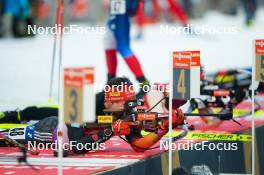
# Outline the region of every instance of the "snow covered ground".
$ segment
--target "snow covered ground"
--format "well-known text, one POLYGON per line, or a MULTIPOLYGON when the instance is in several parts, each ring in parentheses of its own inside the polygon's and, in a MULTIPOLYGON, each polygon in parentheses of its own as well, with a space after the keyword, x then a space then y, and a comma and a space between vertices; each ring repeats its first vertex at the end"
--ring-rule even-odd
MULTIPOLYGON (((202 63, 208 72, 223 68, 230 68, 251 66, 252 54, 252 40, 256 38, 264 38, 264 9, 260 9, 258 13, 256 24, 249 29, 244 26, 244 18, 242 14, 236 17, 225 16, 216 12, 209 12, 204 19, 192 21, 193 25, 208 25, 212 27, 221 25, 226 27, 235 26, 237 30, 236 34, 211 35, 209 34, 188 36, 181 34, 165 34, 160 32, 160 25, 168 25, 166 24, 159 24, 154 26, 150 26, 145 29, 145 35, 143 40, 139 41, 133 41, 132 46, 136 54, 139 58, 141 62, 147 77, 152 82, 164 82, 168 81, 169 55, 171 51, 182 50, 201 50, 202 63)), ((47 102, 48 96, 49 79, 51 66, 52 49, 53 39, 52 35, 46 36, 38 36, 33 39, 18 39, 8 38, 0 40, 0 110, 13 109, 17 107, 21 108, 28 105, 39 104, 47 102)), ((102 84, 106 82, 106 70, 104 53, 102 40, 104 36, 92 33, 85 35, 72 34, 64 37, 63 56, 63 66, 96 66, 96 82, 102 84)), ((130 77, 135 81, 133 76, 127 68, 122 59, 119 59, 118 75, 130 77)), ((171 28, 177 26, 176 24, 169 24, 171 28)))

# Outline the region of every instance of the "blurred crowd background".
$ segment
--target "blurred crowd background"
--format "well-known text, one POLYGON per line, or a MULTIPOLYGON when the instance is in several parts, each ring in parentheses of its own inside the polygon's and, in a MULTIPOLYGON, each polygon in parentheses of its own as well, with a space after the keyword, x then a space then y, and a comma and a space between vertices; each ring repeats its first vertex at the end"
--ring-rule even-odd
MULTIPOLYGON (((144 6, 140 10, 138 20, 134 20, 142 24, 143 23, 150 23, 150 24, 162 21, 173 23, 181 23, 180 20, 175 19, 168 9, 172 3, 179 5, 189 19, 194 19, 203 18, 206 14, 207 11, 213 10, 218 11, 224 14, 232 16, 236 15, 239 13, 244 13, 245 19, 245 25, 249 27, 253 25, 256 11, 264 6, 264 0, 141 0, 144 1, 144 6)), ((0 0, 0 38, 11 36, 20 38, 23 37, 32 37, 32 34, 28 34, 27 29, 27 25, 48 26, 54 26, 55 21, 56 1, 54 0, 0 0)), ((101 24, 103 25, 107 17, 109 2, 111 0, 65 0, 65 24, 80 22, 90 24, 101 24)))

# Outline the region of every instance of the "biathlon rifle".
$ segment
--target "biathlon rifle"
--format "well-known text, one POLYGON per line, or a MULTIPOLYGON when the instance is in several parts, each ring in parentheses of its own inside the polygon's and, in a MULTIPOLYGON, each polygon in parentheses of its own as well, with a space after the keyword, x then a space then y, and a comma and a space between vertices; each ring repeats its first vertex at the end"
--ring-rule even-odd
MULTIPOLYGON (((243 87, 225 88, 221 88, 216 84, 211 83, 207 83, 207 84, 203 83, 201 87, 201 98, 197 99, 193 99, 189 102, 191 102, 192 109, 198 108, 199 110, 199 106, 204 106, 207 108, 214 107, 218 108, 222 108, 223 110, 233 112, 233 109, 240 103, 245 100, 247 100, 251 98, 251 96, 250 89, 243 87)), ((259 110, 261 106, 260 105, 255 99, 255 101, 256 107, 255 112, 259 110)), ((242 117, 247 116, 251 114, 251 112, 249 112, 239 117, 242 117)), ((257 94, 262 90, 258 89, 254 91, 256 95, 257 94)))
MULTIPOLYGON (((90 128, 101 128, 105 127, 114 122, 120 119, 123 121, 130 122, 130 126, 152 132, 156 130, 160 123, 168 120, 169 114, 167 113, 163 113, 151 112, 152 109, 162 101, 166 99, 168 97, 165 97, 160 100, 153 107, 148 110, 141 108, 144 104, 142 100, 131 100, 125 103, 125 104, 124 108, 120 109, 108 110, 104 110, 105 114, 105 115, 97 117, 97 123, 90 123, 85 125, 85 127, 90 128), (138 110, 134 110, 137 106, 138 110)), ((223 120, 232 120, 237 123, 239 124, 238 122, 233 119, 233 115, 232 111, 230 111, 226 113, 219 113, 215 114, 215 113, 200 114, 188 113, 184 113, 185 118, 186 117, 191 116, 204 117, 208 117, 208 116, 220 118, 218 119, 223 120)))

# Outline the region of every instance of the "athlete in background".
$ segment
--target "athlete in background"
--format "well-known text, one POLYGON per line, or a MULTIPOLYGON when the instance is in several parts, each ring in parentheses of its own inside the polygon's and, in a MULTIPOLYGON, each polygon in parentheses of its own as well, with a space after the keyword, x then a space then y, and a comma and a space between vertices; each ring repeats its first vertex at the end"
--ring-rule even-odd
POLYGON ((49 15, 51 9, 51 5, 49 0, 38 0, 37 7, 37 17, 40 19, 47 19, 49 15))
POLYGON ((12 24, 12 31, 14 36, 16 37, 20 37, 33 36, 33 34, 28 34, 27 30, 27 26, 29 25, 33 25, 34 23, 34 21, 31 15, 30 5, 28 0, 3 0, 4 14, 11 15, 13 19, 12 24))
POLYGON ((168 11, 170 15, 174 18, 179 21, 182 26, 187 26, 189 20, 187 15, 184 9, 181 5, 177 0, 144 0, 144 4, 141 4, 138 10, 136 18, 136 22, 138 30, 137 33, 136 39, 141 39, 143 36, 143 32, 144 26, 148 24, 152 24, 158 21, 163 11, 163 12, 167 12, 168 11))
POLYGON ((70 3, 72 10, 74 16, 79 17, 87 13, 88 11, 89 6, 87 1, 85 0, 70 0, 70 3))
POLYGON ((130 20, 136 13, 140 3, 140 0, 128 0, 122 1, 125 3, 118 3, 121 1, 110 0, 110 14, 108 18, 107 25, 106 33, 104 39, 104 45, 105 49, 106 59, 108 74, 108 82, 111 78, 116 77, 117 65, 118 65, 117 56, 117 51, 121 55, 128 66, 136 78, 138 82, 142 83, 142 85, 149 84, 143 72, 142 68, 138 59, 132 50, 130 44, 130 20))
POLYGON ((3 1, 0 1, 0 38, 3 37, 4 33, 3 18, 4 10, 3 5, 3 1))
POLYGON ((243 3, 244 10, 246 14, 246 25, 248 26, 252 26, 253 24, 253 22, 255 18, 257 7, 257 0, 242 0, 242 5, 243 3))
POLYGON ((137 25, 137 29, 136 40, 141 39, 143 38, 143 34, 144 26, 148 25, 149 24, 153 24, 157 22, 158 22, 161 13, 160 10, 161 10, 158 3, 158 0, 144 0, 144 3, 140 3, 135 20, 135 24, 137 25))
POLYGON ((182 26, 186 26, 188 23, 188 16, 185 11, 183 7, 181 5, 177 0, 145 0, 145 7, 141 6, 139 9, 138 15, 137 16, 139 25, 140 25, 145 22, 146 24, 147 22, 145 21, 150 21, 150 18, 147 17, 151 16, 152 18, 151 21, 154 21, 158 19, 161 14, 162 11, 166 12, 167 11, 174 17, 179 21, 182 26))
POLYGON ((177 0, 167 0, 168 4, 168 9, 171 14, 172 15, 177 19, 178 19, 182 26, 186 26, 188 23, 188 17, 184 10, 177 0))

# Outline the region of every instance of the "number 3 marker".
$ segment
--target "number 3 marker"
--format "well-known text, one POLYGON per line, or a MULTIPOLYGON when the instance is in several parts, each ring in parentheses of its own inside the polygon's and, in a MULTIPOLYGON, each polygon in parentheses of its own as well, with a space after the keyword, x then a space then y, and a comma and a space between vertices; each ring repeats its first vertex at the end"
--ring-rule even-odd
POLYGON ((63 110, 64 116, 64 121, 68 124, 83 124, 84 122, 93 123, 96 121, 95 106, 95 98, 93 86, 94 80, 94 68, 88 67, 84 67, 86 68, 65 68, 64 71, 64 103, 63 101, 64 108, 63 106, 64 112, 63 110))

